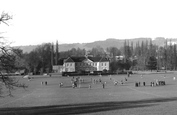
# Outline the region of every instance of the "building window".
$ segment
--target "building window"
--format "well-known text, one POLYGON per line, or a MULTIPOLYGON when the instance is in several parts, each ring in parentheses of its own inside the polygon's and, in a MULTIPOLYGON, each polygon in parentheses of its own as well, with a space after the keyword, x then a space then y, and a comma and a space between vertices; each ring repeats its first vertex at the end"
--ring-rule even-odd
POLYGON ((70 66, 72 66, 72 63, 70 63, 70 66))
POLYGON ((103 67, 103 62, 102 65, 103 67))
POLYGON ((107 65, 105 62, 105 67, 107 65))

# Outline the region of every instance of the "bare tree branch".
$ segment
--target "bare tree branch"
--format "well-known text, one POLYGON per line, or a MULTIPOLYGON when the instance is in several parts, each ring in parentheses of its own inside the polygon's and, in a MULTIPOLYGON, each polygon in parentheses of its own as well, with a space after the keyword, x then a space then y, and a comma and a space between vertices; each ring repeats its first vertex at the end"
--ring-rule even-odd
POLYGON ((7 13, 2 12, 0 19, 0 25, 1 23, 2 22, 9 26, 7 22, 5 22, 13 18, 11 17, 13 16, 11 16, 7 13))

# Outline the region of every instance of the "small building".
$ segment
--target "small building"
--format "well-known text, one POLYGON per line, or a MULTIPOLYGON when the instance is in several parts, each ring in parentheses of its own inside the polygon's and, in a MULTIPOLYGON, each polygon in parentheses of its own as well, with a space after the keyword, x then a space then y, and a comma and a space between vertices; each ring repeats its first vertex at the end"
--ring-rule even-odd
POLYGON ((117 61, 121 61, 124 60, 125 57, 123 56, 115 56, 115 57, 117 61))
POLYGON ((54 73, 62 73, 65 69, 63 65, 64 63, 65 58, 61 58, 58 62, 58 65, 53 65, 53 69, 52 67, 54 73))

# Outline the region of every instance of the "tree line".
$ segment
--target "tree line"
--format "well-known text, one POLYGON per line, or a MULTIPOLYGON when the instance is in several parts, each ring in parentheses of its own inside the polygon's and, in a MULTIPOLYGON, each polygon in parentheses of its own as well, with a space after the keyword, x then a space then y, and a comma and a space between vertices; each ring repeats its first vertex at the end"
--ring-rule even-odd
POLYGON ((103 47, 98 46, 86 51, 85 49, 75 48, 70 49, 72 50, 64 51, 60 51, 59 49, 58 40, 55 45, 52 43, 47 43, 40 45, 35 49, 29 53, 24 53, 22 57, 23 57, 21 61, 19 62, 28 72, 32 72, 35 74, 47 73, 52 72, 52 66, 54 65, 58 65, 59 63, 59 59, 66 58, 70 56, 80 57, 83 56, 87 55, 95 57, 105 57, 109 58, 110 62, 110 68, 112 72, 115 72, 121 70, 156 70, 166 69, 171 70, 176 70, 177 65, 176 52, 176 44, 172 44, 170 39, 166 39, 166 40, 163 47, 162 46, 160 47, 152 43, 152 40, 148 40, 140 42, 134 43, 127 40, 125 40, 124 45, 123 47, 119 49, 115 47, 109 47, 106 49, 101 48, 103 47), (121 59, 116 58, 116 56, 122 56, 125 58, 121 59))

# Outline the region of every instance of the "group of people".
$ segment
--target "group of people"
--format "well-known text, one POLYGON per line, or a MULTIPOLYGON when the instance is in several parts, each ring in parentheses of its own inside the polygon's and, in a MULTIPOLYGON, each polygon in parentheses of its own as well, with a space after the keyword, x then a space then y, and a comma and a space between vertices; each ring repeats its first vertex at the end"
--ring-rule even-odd
MULTIPOLYGON (((73 77, 72 77, 71 81, 72 85, 72 89, 73 88, 79 87, 80 88, 82 83, 84 83, 84 79, 83 79, 80 77, 75 77, 77 78, 73 77)), ((101 84, 103 88, 105 88, 106 82, 103 82, 101 78, 96 79, 92 79, 91 77, 91 83, 94 84, 101 84)), ((90 90, 92 87, 90 83, 88 87, 90 90)))
POLYGON ((102 82, 101 78, 97 79, 93 79, 93 82, 92 79, 91 77, 91 83, 92 81, 94 85, 95 84, 100 83, 102 82))
MULTIPOLYGON (((95 79, 93 79, 93 81, 91 77, 91 82, 94 84, 98 84, 101 83, 104 90, 106 83, 107 82, 103 82, 101 78, 95 79)), ((100 77, 101 77, 101 76, 100 75, 100 77)))
MULTIPOLYGON (((73 88, 79 87, 80 88, 82 83, 84 83, 84 79, 83 79, 80 77, 72 77, 71 81, 72 85, 72 89, 73 88)), ((126 75, 128 76, 123 79, 125 80, 121 80, 119 81, 111 77, 111 74, 109 79, 112 81, 113 81, 114 85, 115 86, 119 84, 123 85, 127 80, 128 82, 128 78, 127 77, 130 77, 130 74, 128 74, 126 75)), ((92 79, 91 77, 91 83, 94 84, 101 84, 103 88, 105 88, 106 82, 102 82, 104 81, 100 78, 102 77, 100 77, 96 79, 92 79)), ((156 79, 155 81, 151 82, 150 81, 150 85, 151 87, 156 86, 165 85, 165 81, 160 81, 156 79)), ((141 86, 141 82, 135 82, 135 87, 139 87, 141 86)), ((47 85, 47 81, 43 81, 42 83, 41 81, 41 85, 47 85)), ((63 84, 61 81, 59 84, 59 87, 62 87, 63 85, 63 84)), ((145 86, 146 84, 146 82, 142 82, 142 85, 145 86)), ((88 88, 91 89, 91 84, 89 84, 88 88)), ((141 75, 141 78, 143 78, 143 75, 141 75)), ((175 79, 174 77, 173 79, 175 79)))
POLYGON ((75 77, 77 78, 73 77, 72 77, 71 81, 73 89, 74 88, 79 86, 80 88, 81 83, 84 83, 84 79, 83 79, 80 77, 75 77))
POLYGON ((165 85, 165 81, 161 81, 157 80, 155 82, 151 82, 150 84, 153 88, 153 86, 158 86, 165 85))
MULTIPOLYGON (((154 81, 150 82, 150 86, 152 87, 157 86, 165 85, 165 81, 160 81, 157 79, 154 81)), ((135 82, 135 87, 140 87, 141 86, 141 82, 135 82)), ((147 85, 146 84, 146 82, 143 82, 143 86, 147 85)))
POLYGON ((43 82, 42 80, 41 85, 47 85, 47 81, 45 81, 43 82))
POLYGON ((135 82, 135 87, 139 87, 141 84, 141 82, 135 82))
MULTIPOLYGON (((123 80, 119 81, 114 79, 113 81, 114 85, 115 86, 119 84, 123 85, 127 80, 128 82, 128 79, 126 78, 123 80)), ((109 79, 112 80, 112 78, 109 79)))

